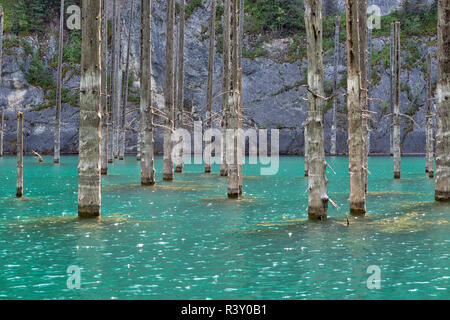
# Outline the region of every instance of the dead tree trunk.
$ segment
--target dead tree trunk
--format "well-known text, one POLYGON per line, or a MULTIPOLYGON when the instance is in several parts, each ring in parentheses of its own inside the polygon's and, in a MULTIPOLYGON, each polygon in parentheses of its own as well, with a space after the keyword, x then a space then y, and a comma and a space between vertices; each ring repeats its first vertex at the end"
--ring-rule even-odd
POLYGON ((165 78, 165 104, 164 139, 163 180, 172 181, 174 173, 172 151, 172 134, 174 127, 174 22, 175 0, 167 0, 166 21, 166 55, 165 78))
POLYGON ((394 83, 395 61, 395 24, 391 22, 390 29, 390 115, 389 120, 390 124, 389 129, 390 149, 389 152, 393 157, 393 125, 394 103, 394 83))
POLYGON ((308 79, 308 112, 306 126, 307 126, 308 156, 308 214, 310 219, 323 219, 327 217, 328 200, 327 191, 326 166, 324 146, 324 129, 323 125, 324 93, 323 81, 324 77, 323 57, 322 22, 322 0, 305 0, 305 22, 307 37, 308 79))
POLYGON ((395 22, 395 53, 394 86, 394 107, 393 130, 393 140, 394 162, 394 179, 400 179, 401 175, 401 161, 400 120, 400 96, 401 92, 400 81, 401 70, 400 43, 400 22, 395 22))
POLYGON ((347 91, 348 115, 348 135, 350 190, 350 213, 356 215, 364 215, 366 211, 364 178, 363 157, 364 148, 363 125, 361 102, 361 85, 360 78, 361 74, 360 63, 360 47, 359 24, 359 0, 346 0, 346 13, 347 17, 346 21, 347 33, 347 53, 348 75, 347 81, 348 85, 347 91))
POLYGON ((100 37, 101 31, 101 0, 82 0, 82 51, 81 66, 80 89, 80 109, 79 140, 79 157, 78 174, 79 178, 78 189, 78 215, 81 217, 95 217, 100 215, 101 209, 101 174, 100 170, 101 118, 100 108, 101 102, 100 94, 101 90, 101 41, 100 37))
POLYGON ((112 65, 113 71, 111 76, 112 90, 111 94, 112 110, 113 124, 112 122, 113 138, 112 142, 113 150, 113 155, 114 159, 118 159, 118 145, 119 123, 119 111, 120 105, 119 101, 120 95, 117 93, 119 92, 120 64, 120 4, 118 0, 115 0, 114 8, 113 13, 113 30, 112 37, 113 45, 112 54, 113 56, 112 61, 112 65))
MULTIPOLYGON (((335 29, 335 37, 334 60, 334 70, 333 83, 334 85, 333 87, 335 95, 337 93, 338 79, 338 68, 340 56, 339 43, 340 45, 340 26, 341 20, 340 15, 336 16, 335 29)), ((331 142, 330 155, 335 156, 337 153, 336 147, 337 133, 337 106, 338 100, 336 97, 333 101, 333 113, 331 133, 331 142)))
POLYGON ((427 113, 426 120, 426 171, 429 175, 430 178, 434 178, 434 149, 433 126, 433 118, 431 110, 432 88, 431 89, 432 84, 431 73, 431 64, 432 62, 431 57, 431 53, 427 53, 427 71, 426 69, 427 76, 427 92, 426 109, 427 113))
POLYGON ((438 201, 450 201, 450 58, 449 54, 450 50, 450 0, 438 0, 438 48, 437 52, 438 60, 438 68, 437 89, 438 95, 436 109, 436 167, 435 190, 435 199, 438 201))
MULTIPOLYGON (((368 44, 367 57, 368 55, 367 62, 367 93, 369 98, 367 102, 367 108, 370 115, 372 107, 370 96, 370 92, 372 81, 372 28, 368 28, 368 44)), ((371 118, 370 118, 366 121, 368 121, 368 128, 366 146, 367 144, 367 158, 370 154, 371 138, 371 118)), ((368 170, 366 173, 366 192, 368 191, 367 188, 367 176, 368 170)))
POLYGON ((101 175, 107 175, 108 171, 108 103, 107 77, 108 67, 107 68, 108 60, 108 37, 106 8, 106 4, 107 0, 102 0, 102 19, 101 42, 101 110, 101 134, 102 138, 101 143, 101 175))
POLYGON ((243 45, 244 45, 243 41, 244 25, 244 0, 240 0, 239 17, 239 68, 243 69, 242 68, 243 50, 243 45))
POLYGON ((111 63, 110 86, 110 94, 109 99, 110 103, 109 118, 109 139, 108 162, 113 164, 114 158, 114 140, 116 123, 117 119, 116 108, 116 97, 117 87, 116 76, 118 72, 117 67, 117 63, 116 61, 118 57, 117 52, 117 26, 118 4, 118 0, 113 0, 112 32, 111 41, 111 63))
MULTIPOLYGON (((180 0, 180 7, 179 28, 178 41, 177 76, 177 97, 176 102, 177 124, 178 128, 183 128, 184 91, 184 53, 185 21, 185 17, 184 0, 180 0)), ((181 144, 179 156, 176 159, 176 167, 175 171, 178 173, 181 173, 183 169, 183 138, 181 135, 179 142, 181 144)))
MULTIPOLYGON (((120 144, 121 126, 121 109, 122 111, 121 100, 122 96, 121 94, 122 90, 123 70, 122 52, 123 48, 123 44, 122 37, 123 33, 122 29, 123 21, 121 18, 121 14, 119 9, 118 14, 118 47, 116 63, 117 64, 116 83, 116 95, 115 99, 116 103, 116 114, 117 112, 116 120, 116 124, 114 130, 114 158, 119 159, 120 144)), ((120 9, 120 3, 119 6, 120 9)))
POLYGON ((17 122, 17 176, 17 180, 16 197, 21 198, 23 195, 23 113, 18 111, 17 122))
POLYGON ((223 59, 222 70, 222 120, 221 124, 222 134, 222 142, 220 174, 222 176, 228 176, 227 151, 226 130, 228 126, 227 122, 228 104, 228 100, 230 88, 230 71, 231 67, 230 48, 230 0, 224 0, 223 31, 223 53, 222 55, 223 59))
POLYGON ((4 107, 2 107, 1 117, 0 132, 0 157, 3 157, 3 146, 4 128, 4 107))
POLYGON ((3 41, 3 33, 4 15, 2 6, 0 6, 0 81, 2 77, 2 61, 3 57, 2 53, 3 47, 2 45, 3 41))
POLYGON ((61 117, 61 100, 62 78, 62 64, 64 29, 63 30, 64 22, 64 0, 61 0, 60 9, 60 24, 59 29, 58 52, 57 80, 56 101, 55 128, 54 131, 54 163, 58 164, 60 161, 60 139, 61 117))
POLYGON ((153 118, 152 89, 152 46, 151 27, 152 5, 152 0, 141 0, 141 60, 140 67, 141 81, 140 85, 141 89, 140 98, 140 122, 139 135, 140 151, 141 175, 141 185, 155 185, 154 154, 154 140, 153 136, 154 132, 153 118))

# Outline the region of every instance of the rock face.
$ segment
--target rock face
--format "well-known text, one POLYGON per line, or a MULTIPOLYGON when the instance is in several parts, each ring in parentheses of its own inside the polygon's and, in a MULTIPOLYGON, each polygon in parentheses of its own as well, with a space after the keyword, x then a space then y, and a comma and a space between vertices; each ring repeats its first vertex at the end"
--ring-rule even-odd
MULTIPOLYGON (((301 86, 306 76, 307 59, 292 63, 285 63, 273 58, 243 59, 243 100, 245 124, 249 127, 280 129, 280 154, 302 154, 304 141, 302 124, 306 118, 307 103, 301 98, 306 97, 306 89, 301 86)), ((31 60, 21 45, 4 50, 3 78, 0 85, 0 105, 6 106, 5 152, 13 152, 15 144, 16 116, 18 110, 24 111, 25 125, 25 152, 35 150, 41 153, 51 153, 53 149, 53 134, 55 107, 49 103, 48 92, 27 82, 25 76, 29 69, 31 60)), ((411 63, 412 52, 403 52, 402 92, 401 98, 402 112, 410 116, 415 122, 405 116, 402 120, 402 153, 425 153, 425 99, 426 95, 423 62, 427 52, 435 53, 435 39, 414 39, 420 57, 411 63)), ((208 24, 209 0, 204 8, 197 8, 186 21, 185 52, 185 110, 194 109, 194 118, 205 118, 206 91, 208 60, 208 40, 203 40, 202 32, 208 24)), ((371 126, 371 153, 389 153, 389 72, 381 58, 373 69, 375 75, 370 93, 373 112, 371 126)), ((165 54, 165 1, 154 0, 152 17, 154 98, 156 108, 164 109, 163 93, 165 54)), ((78 107, 64 104, 62 110, 61 153, 76 153, 78 148, 78 107)), ((45 65, 52 64, 56 50, 55 33, 49 31, 46 37, 37 39, 29 36, 25 39, 35 51, 45 52, 41 56, 45 65)), ((345 97, 340 97, 338 107, 338 124, 337 151, 342 154, 347 152, 346 107, 345 97)), ((133 20, 131 59, 130 65, 133 73, 138 74, 139 62, 140 14, 133 20)), ((221 107, 221 54, 215 56, 214 79, 214 109, 217 113, 221 107)), ((136 113, 130 113, 126 121, 130 124, 126 134, 127 152, 136 152, 137 130, 136 113)), ((73 90, 79 87, 79 67, 67 66, 63 84, 65 88, 73 90)), ((324 57, 326 83, 332 80, 333 68, 332 49, 324 57)), ((330 146, 331 108, 327 109, 325 116, 325 148, 328 153, 330 146)), ((345 86, 346 69, 345 52, 345 43, 341 43, 342 58, 339 69, 339 81, 345 86)), ((373 40, 374 52, 381 52, 384 47, 389 45, 389 39, 377 38, 373 40)), ((393 0, 375 1, 382 9, 383 13, 387 13, 397 1, 393 0)), ((156 128, 155 140, 157 152, 162 152, 162 128, 156 128)), ((277 51, 278 43, 289 43, 289 39, 279 39, 265 45, 268 49, 277 51)), ((122 15, 127 22, 130 16, 130 8, 124 8, 122 15)), ((139 82, 136 75, 132 90, 138 92, 139 82)), ((436 61, 433 59, 433 74, 436 75, 436 61)), ((342 6, 346 1, 339 1, 337 5, 342 6)), ((140 11, 140 0, 135 2, 140 11)), ((55 80, 56 70, 51 68, 55 80)), ((275 56, 269 50, 268 57, 275 56)), ((126 51, 122 52, 124 62, 126 51)), ((345 94, 345 87, 339 90, 345 94)), ((128 104, 131 109, 138 107, 128 104)), ((126 39, 122 39, 126 49, 126 39)))

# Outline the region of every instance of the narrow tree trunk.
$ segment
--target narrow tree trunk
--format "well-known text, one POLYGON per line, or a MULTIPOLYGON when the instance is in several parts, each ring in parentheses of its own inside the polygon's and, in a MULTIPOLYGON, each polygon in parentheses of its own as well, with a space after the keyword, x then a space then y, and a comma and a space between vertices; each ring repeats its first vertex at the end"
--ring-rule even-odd
POLYGON ((164 122, 165 127, 164 130, 164 143, 163 176, 163 180, 172 181, 174 172, 173 166, 172 149, 172 132, 174 128, 174 12, 175 4, 174 0, 167 0, 166 21, 166 56, 165 79, 165 113, 166 118, 164 122))
MULTIPOLYGON (((140 134, 138 130, 137 141, 137 146, 136 161, 141 161, 141 153, 140 148, 141 150, 140 134)), ((138 116, 140 120, 140 113, 138 116)))
POLYGON ((438 0, 438 48, 437 52, 438 60, 438 67, 437 90, 438 93, 436 111, 437 116, 436 119, 436 167, 435 190, 435 199, 438 201, 450 201, 450 54, 450 0, 438 0))
MULTIPOLYGON (((368 109, 368 68, 368 57, 367 50, 368 52, 367 29, 367 0, 359 0, 359 29, 360 44, 359 42, 360 50, 360 78, 361 82, 360 101, 360 105, 363 114, 368 112, 364 111, 368 109)), ((363 124, 363 171, 364 187, 364 191, 367 192, 368 161, 368 152, 367 143, 369 132, 368 123, 368 119, 365 117, 362 118, 363 124)))
POLYGON ((427 71, 426 69, 427 76, 427 90, 426 111, 427 111, 426 122, 426 172, 428 172, 430 178, 434 178, 434 149, 433 126, 433 118, 431 110, 431 103, 432 93, 431 64, 432 62, 431 57, 431 53, 427 53, 427 71))
MULTIPOLYGON (((335 95, 337 91, 338 81, 338 68, 340 56, 339 44, 340 42, 340 26, 341 20, 340 15, 336 16, 335 29, 335 37, 334 60, 334 71, 333 82, 334 86, 333 87, 335 95)), ((337 133, 337 104, 338 100, 336 97, 333 101, 333 115, 331 133, 331 144, 330 155, 335 156, 337 153, 336 147, 337 133)))
POLYGON ((3 146, 4 128, 4 107, 2 107, 1 117, 0 132, 0 157, 3 157, 3 146))
POLYGON ((111 94, 112 110, 112 126, 113 134, 112 139, 113 155, 114 159, 118 159, 118 144, 119 122, 119 99, 120 95, 118 95, 119 89, 120 67, 120 23, 120 5, 118 0, 115 0, 114 8, 113 13, 113 32, 112 37, 113 45, 112 56, 113 54, 112 63, 113 71, 111 76, 112 90, 111 94))
POLYGON ((2 48, 3 38, 3 31, 4 15, 2 6, 0 6, 0 81, 2 77, 2 61, 3 57, 2 52, 3 46, 2 48))
POLYGON ((140 85, 141 89, 140 98, 140 122, 139 135, 141 171, 141 185, 151 185, 155 184, 154 153, 153 123, 152 86, 152 48, 151 27, 152 5, 152 0, 141 0, 141 62, 140 67, 141 81, 140 85))
MULTIPOLYGON (((176 109, 177 111, 177 123, 179 128, 183 128, 183 119, 184 97, 184 56, 185 18, 184 0, 180 0, 180 11, 179 24, 178 53, 177 64, 178 62, 177 70, 177 99, 176 101, 177 105, 176 109)), ((176 163, 176 172, 181 173, 183 169, 183 150, 182 146, 183 142, 183 138, 181 135, 179 143, 181 143, 180 153, 176 163)))
POLYGON ((308 79, 308 98, 307 133, 306 139, 308 142, 308 214, 310 219, 322 219, 327 217, 328 200, 327 193, 326 166, 324 146, 324 135, 323 118, 324 100, 320 97, 324 96, 323 78, 324 80, 322 27, 322 0, 305 0, 305 22, 307 37, 308 79))
POLYGON ((308 144, 309 142, 307 138, 308 134, 308 128, 305 121, 304 126, 304 176, 307 177, 308 177, 309 164, 309 160, 308 155, 309 157, 309 151, 308 144))
POLYGON ((346 13, 347 17, 346 21, 347 33, 347 52, 348 74, 347 82, 348 84, 347 94, 348 112, 348 137, 349 159, 350 193, 350 213, 356 215, 362 215, 366 213, 363 159, 364 144, 363 131, 363 126, 361 102, 361 85, 360 78, 361 74, 360 63, 360 51, 359 20, 359 0, 346 0, 346 13))
POLYGON ((100 108, 101 102, 100 96, 101 88, 101 42, 100 38, 101 28, 101 0, 82 0, 82 53, 80 85, 80 113, 79 136, 79 158, 78 173, 79 177, 78 190, 78 215, 81 217, 92 217, 99 216, 101 211, 101 172, 100 168, 101 112, 100 108))
POLYGON ((119 8, 118 15, 117 20, 118 18, 118 37, 116 41, 118 42, 117 46, 116 69, 117 71, 115 75, 116 88, 115 95, 116 93, 115 102, 116 106, 115 107, 116 120, 114 130, 114 135, 113 148, 114 158, 117 159, 119 158, 120 141, 121 125, 121 112, 122 108, 121 103, 121 97, 123 72, 122 71, 123 67, 122 62, 122 42, 122 22, 121 16, 120 5, 119 3, 119 8))
POLYGON ((23 113, 18 111, 17 122, 17 176, 17 181, 16 196, 20 199, 23 195, 23 113))
MULTIPOLYGON (((212 122, 211 115, 212 117, 213 93, 213 86, 214 66, 215 44, 215 31, 216 9, 216 0, 212 0, 211 5, 211 14, 209 30, 210 34, 209 43, 208 70, 207 96, 206 115, 206 129, 212 129, 212 122)), ((211 173, 211 154, 205 154, 205 173, 211 173)), ((208 141, 206 143, 210 145, 211 141, 208 141)))
POLYGON ((102 0, 102 19, 101 42, 101 94, 101 134, 102 138, 101 143, 101 175, 107 175, 108 171, 108 103, 107 77, 108 71, 108 40, 107 23, 106 6, 107 0, 102 0))
POLYGON ((240 0, 239 19, 239 68, 243 69, 242 68, 243 48, 243 43, 244 23, 244 0, 240 0))
MULTIPOLYGON (((367 72, 367 91, 369 99, 368 98, 367 104, 367 108, 370 114, 370 112, 372 108, 372 106, 370 98, 370 92, 372 81, 372 29, 368 29, 368 45, 367 56, 368 54, 367 63, 367 67, 368 65, 367 72)), ((368 119, 368 129, 366 145, 367 145, 367 156, 371 155, 370 154, 371 138, 371 132, 370 119, 368 119)), ((368 191, 367 188, 367 176, 368 170, 366 173, 366 192, 368 191)))
POLYGON ((395 61, 395 24, 391 22, 390 29, 390 107, 389 128, 389 132, 390 146, 389 153, 393 156, 393 131, 394 97, 394 83, 395 61))
POLYGON ((394 104, 393 139, 394 163, 394 179, 400 179, 401 175, 401 147, 400 134, 400 95, 401 91, 400 84, 401 67, 400 52, 400 22, 395 22, 395 59, 394 82, 394 104))
POLYGON ((60 9, 60 23, 59 30, 58 53, 57 80, 56 101, 55 129, 54 132, 54 163, 60 163, 60 138, 61 116, 61 100, 62 78, 62 64, 64 29, 63 30, 64 22, 64 0, 61 0, 60 9))
POLYGON ((110 87, 109 104, 110 104, 108 117, 109 121, 108 122, 109 127, 108 129, 109 133, 108 152, 108 163, 114 163, 114 129, 116 125, 116 119, 117 115, 115 114, 116 110, 116 98, 117 84, 115 80, 117 72, 117 62, 116 64, 117 56, 117 26, 118 4, 118 0, 113 0, 113 8, 112 25, 111 29, 112 33, 111 42, 111 66, 110 83, 110 87))

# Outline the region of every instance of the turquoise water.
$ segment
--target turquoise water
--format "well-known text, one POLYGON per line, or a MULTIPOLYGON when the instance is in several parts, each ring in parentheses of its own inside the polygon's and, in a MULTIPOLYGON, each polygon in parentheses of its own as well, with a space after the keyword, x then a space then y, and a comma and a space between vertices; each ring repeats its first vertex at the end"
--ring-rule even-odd
POLYGON ((44 157, 45 163, 39 164, 36 158, 26 157, 24 161, 24 200, 15 200, 15 157, 0 158, 0 299, 449 299, 450 205, 434 203, 434 181, 424 174, 424 158, 402 158, 402 180, 394 182, 392 160, 388 158, 370 158, 369 193, 367 199, 368 217, 358 219, 350 218, 350 227, 345 224, 348 208, 348 163, 346 158, 328 158, 337 175, 329 171, 329 195, 341 208, 330 207, 327 222, 307 222, 307 181, 303 176, 303 158, 281 157, 280 170, 277 176, 259 176, 258 166, 244 166, 244 198, 240 201, 226 199, 226 179, 219 177, 217 165, 211 175, 202 174, 202 165, 186 165, 184 174, 178 174, 173 183, 161 182, 162 158, 156 158, 157 187, 140 187, 139 165, 132 156, 110 167, 110 175, 102 180, 102 220, 78 220, 77 215, 77 157, 65 156, 61 165, 52 165, 52 157, 44 157), (381 290, 369 290, 366 285, 367 267, 377 265, 381 272, 381 290), (81 267, 81 289, 68 289, 66 270, 71 264, 81 267))

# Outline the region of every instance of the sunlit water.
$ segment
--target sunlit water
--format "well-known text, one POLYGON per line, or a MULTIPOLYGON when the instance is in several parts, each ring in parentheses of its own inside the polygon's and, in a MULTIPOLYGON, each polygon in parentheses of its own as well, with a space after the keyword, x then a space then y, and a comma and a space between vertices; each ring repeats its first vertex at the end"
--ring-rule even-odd
POLYGON ((388 158, 371 158, 367 202, 368 216, 363 219, 350 218, 350 226, 345 225, 348 208, 348 163, 346 158, 328 158, 337 175, 329 171, 328 195, 339 205, 340 209, 330 208, 327 222, 307 222, 307 181, 303 176, 303 158, 281 157, 280 170, 277 176, 259 176, 259 166, 245 166, 244 197, 239 201, 226 199, 226 179, 219 177, 217 166, 211 175, 202 174, 202 165, 186 165, 184 174, 176 174, 174 183, 162 182, 162 158, 156 158, 157 186, 141 188, 139 167, 133 156, 110 166, 110 175, 102 179, 102 220, 78 220, 77 215, 77 157, 62 157, 62 164, 53 166, 51 157, 45 157, 45 163, 39 164, 36 158, 26 157, 24 161, 24 199, 15 200, 15 157, 0 158, 0 299, 418 299, 449 299, 450 205, 434 203, 434 181, 424 174, 424 158, 402 158, 402 180, 393 180, 392 160, 388 158), (72 265, 81 267, 81 289, 67 289, 67 268, 72 265), (374 265, 381 269, 381 290, 367 288, 367 268, 374 265))

